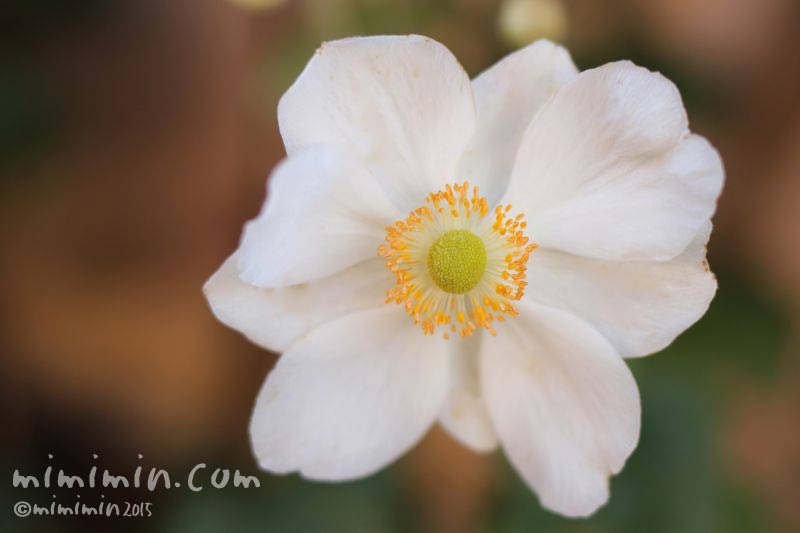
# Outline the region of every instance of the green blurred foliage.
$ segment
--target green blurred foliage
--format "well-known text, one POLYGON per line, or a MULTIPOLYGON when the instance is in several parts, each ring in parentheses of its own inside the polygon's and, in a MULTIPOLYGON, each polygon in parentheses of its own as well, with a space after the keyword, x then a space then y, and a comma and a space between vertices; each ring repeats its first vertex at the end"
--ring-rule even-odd
POLYGON ((166 530, 178 533, 209 533, 233 529, 243 532, 270 531, 292 533, 315 532, 362 532, 387 533, 400 530, 397 525, 403 522, 395 472, 388 471, 362 481, 337 484, 311 483, 295 477, 260 477, 266 481, 260 490, 221 490, 205 489, 201 493, 185 494, 166 524, 166 530))
POLYGON ((3 3, 0 9, 0 176, 11 177, 17 168, 47 154, 58 143, 65 118, 65 105, 59 87, 54 86, 43 59, 53 39, 73 32, 77 34, 87 25, 100 21, 112 14, 121 0, 11 0, 3 3))
POLYGON ((58 109, 56 105, 35 71, 20 64, 10 64, 0 65, 0 171, 8 170, 18 163, 39 155, 51 146, 58 109))

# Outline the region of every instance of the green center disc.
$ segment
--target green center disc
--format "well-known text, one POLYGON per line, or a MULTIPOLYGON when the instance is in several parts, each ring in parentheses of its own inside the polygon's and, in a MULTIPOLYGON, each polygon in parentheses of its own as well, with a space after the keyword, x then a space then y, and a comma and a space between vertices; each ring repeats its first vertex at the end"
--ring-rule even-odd
POLYGON ((485 270, 487 260, 486 249, 481 239, 468 230, 451 230, 443 234, 429 249, 427 262, 428 270, 434 282, 444 291, 453 294, 463 294, 474 288, 479 282, 485 270))

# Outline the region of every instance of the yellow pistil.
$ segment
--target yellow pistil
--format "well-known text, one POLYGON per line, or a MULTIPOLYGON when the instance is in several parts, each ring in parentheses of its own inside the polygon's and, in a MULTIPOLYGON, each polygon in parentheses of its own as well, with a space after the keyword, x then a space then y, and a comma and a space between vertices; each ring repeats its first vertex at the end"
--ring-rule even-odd
POLYGON ((524 295, 526 265, 531 252, 537 247, 524 233, 527 225, 521 214, 512 217, 509 213, 512 206, 497 206, 490 217, 486 199, 478 195, 478 188, 465 183, 448 185, 442 190, 429 194, 422 206, 387 228, 386 244, 379 245, 378 254, 387 259, 386 266, 395 274, 396 284, 387 291, 387 303, 403 304, 408 313, 426 334, 433 334, 439 325, 446 329, 442 335, 448 339, 451 332, 470 337, 479 327, 487 330, 495 335, 494 322, 519 314, 513 303, 524 295))
POLYGON ((446 292, 453 294, 464 294, 476 286, 484 273, 487 259, 485 247, 482 240, 468 230, 459 229, 447 231, 433 243, 428 252, 427 265, 430 274, 436 285, 446 292))

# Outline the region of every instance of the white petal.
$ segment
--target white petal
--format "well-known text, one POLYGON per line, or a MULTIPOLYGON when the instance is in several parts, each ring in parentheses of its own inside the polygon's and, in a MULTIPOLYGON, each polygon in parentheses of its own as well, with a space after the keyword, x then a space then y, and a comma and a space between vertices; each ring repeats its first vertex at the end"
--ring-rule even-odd
POLYGON ((447 353, 444 339, 422 335, 400 308, 388 307, 353 314, 315 329, 283 355, 267 379, 258 397, 251 424, 252 446, 262 468, 278 473, 298 471, 308 478, 324 480, 346 480, 367 475, 385 466, 415 444, 433 423, 443 404, 447 386, 447 353))
POLYGON ((495 204, 501 197, 509 182, 514 161, 523 133, 540 107, 565 84, 577 77, 578 71, 569 54, 565 49, 546 40, 540 40, 509 55, 481 74, 472 83, 477 111, 477 123, 474 135, 461 161, 459 177, 468 179, 479 186, 491 205, 495 204))
POLYGON ((492 452, 497 446, 497 439, 488 416, 480 388, 478 369, 478 357, 482 335, 478 334, 468 338, 451 338, 449 342, 450 354, 450 386, 447 400, 439 420, 444 429, 465 446, 477 452, 492 452))
POLYGON ((242 333, 253 342, 265 348, 278 352, 286 350, 291 344, 314 328, 324 323, 357 311, 384 306, 386 289, 394 285, 394 278, 384 265, 384 261, 377 258, 365 261, 336 274, 308 284, 274 289, 266 289, 243 282, 239 277, 237 267, 237 253, 233 253, 205 284, 204 291, 214 314, 222 323, 242 333))
POLYGON ((382 178, 381 182, 406 213, 444 183, 453 181, 457 162, 474 128, 475 112, 469 78, 452 54, 442 45, 428 38, 413 35, 350 38, 326 43, 317 51, 293 86, 282 97, 278 110, 280 129, 288 153, 292 154, 314 144, 331 144, 359 156, 382 178))
POLYGON ((608 477, 620 471, 638 441, 640 422, 640 401, 635 381, 624 362, 606 340, 590 326, 567 312, 533 304, 519 303, 520 316, 509 321, 492 341, 484 343, 481 356, 481 374, 487 407, 501 444, 513 465, 547 508, 567 516, 588 516, 608 500, 608 477))
POLYGON ((708 267, 706 259, 707 251, 707 247, 713 228, 712 220, 707 220, 693 240, 680 256, 685 262, 700 262, 704 267, 708 267))
POLYGON ((275 169, 269 181, 269 195, 259 216, 246 224, 239 252, 238 266, 241 279, 255 286, 272 288, 298 284, 328 276, 376 255, 378 246, 385 239, 385 226, 402 215, 387 199, 382 189, 367 171, 351 158, 329 147, 317 146, 289 158, 275 169))
POLYGON ((542 245, 579 255, 611 260, 667 260, 681 253, 713 213, 724 175, 719 155, 704 138, 688 134, 686 114, 676 87, 664 77, 628 63, 614 63, 582 73, 549 101, 534 118, 524 135, 505 200, 527 215, 534 240, 542 245))
POLYGON ((717 284, 705 261, 704 246, 708 238, 707 233, 698 237, 687 250, 676 258, 665 262, 638 261, 614 262, 586 258, 548 249, 539 249, 534 252, 528 264, 528 285, 525 298, 573 312, 597 328, 624 357, 644 356, 661 350, 705 314, 716 291, 717 284))

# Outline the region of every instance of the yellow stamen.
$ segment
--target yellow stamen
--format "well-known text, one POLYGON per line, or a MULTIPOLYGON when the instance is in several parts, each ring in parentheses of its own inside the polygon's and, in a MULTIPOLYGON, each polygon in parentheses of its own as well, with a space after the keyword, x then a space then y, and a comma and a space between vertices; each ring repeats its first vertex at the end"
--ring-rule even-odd
MULTIPOLYGON (((478 194, 478 188, 465 183, 450 185, 425 197, 425 204, 387 228, 386 243, 378 246, 378 255, 387 259, 386 267, 395 274, 396 285, 388 289, 386 302, 401 304, 425 334, 433 334, 439 325, 463 336, 470 336, 480 327, 496 335, 493 324, 519 314, 512 302, 521 299, 527 284, 525 274, 530 253, 538 246, 523 234, 527 225, 522 214, 510 215, 511 205, 497 206, 490 217, 486 199, 478 194)), ((443 338, 450 338, 446 330, 443 338)))

